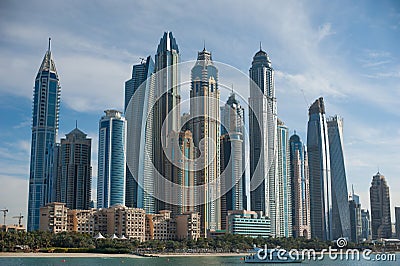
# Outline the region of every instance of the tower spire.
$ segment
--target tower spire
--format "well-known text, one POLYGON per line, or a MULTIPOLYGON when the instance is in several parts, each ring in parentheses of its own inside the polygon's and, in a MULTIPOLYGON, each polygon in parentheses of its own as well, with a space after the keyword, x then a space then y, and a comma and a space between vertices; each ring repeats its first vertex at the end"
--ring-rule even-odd
POLYGON ((262 42, 260 40, 260 51, 262 51, 262 42))
POLYGON ((51 49, 51 37, 49 37, 48 44, 48 51, 52 50, 51 49))
POLYGON ((203 43, 203 51, 206 51, 206 43, 204 38, 203 43))

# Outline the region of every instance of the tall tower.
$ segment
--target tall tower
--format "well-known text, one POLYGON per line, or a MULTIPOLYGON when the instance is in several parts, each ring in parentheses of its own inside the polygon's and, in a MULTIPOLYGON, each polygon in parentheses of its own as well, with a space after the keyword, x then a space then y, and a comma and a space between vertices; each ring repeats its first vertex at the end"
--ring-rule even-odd
POLYGON ((271 232, 274 237, 276 233, 276 200, 275 185, 276 181, 275 170, 275 166, 277 154, 277 112, 274 82, 274 71, 267 53, 263 51, 260 46, 260 50, 255 54, 249 72, 251 80, 250 85, 249 112, 250 154, 251 210, 256 211, 261 211, 271 219, 271 232))
POLYGON ((336 239, 340 237, 351 237, 351 233, 350 214, 348 206, 348 195, 344 156, 343 133, 343 119, 337 116, 329 118, 327 121, 329 144, 330 164, 331 168, 332 210, 332 238, 336 239))
POLYGON ((57 177, 56 188, 56 201, 66 203, 66 206, 70 209, 90 209, 91 193, 91 139, 86 137, 88 136, 76 127, 70 133, 66 134, 66 138, 61 140, 61 160, 57 177))
MULTIPOLYGON (((155 103, 153 111, 154 113, 153 119, 154 127, 153 135, 154 146, 153 163, 159 174, 163 177, 172 176, 165 172, 165 167, 168 159, 166 158, 162 143, 166 144, 168 136, 171 131, 180 132, 180 123, 181 119, 180 110, 180 88, 179 65, 180 59, 178 46, 172 32, 165 32, 160 41, 155 58, 155 103)), ((155 182, 155 188, 157 194, 165 192, 160 182, 155 182)), ((165 208, 165 203, 160 200, 156 200, 156 211, 161 210, 165 208)))
POLYGON ((291 136, 289 141, 290 145, 290 171, 291 179, 292 201, 292 219, 293 237, 304 237, 308 239, 311 239, 310 222, 310 206, 309 183, 309 176, 307 152, 304 145, 299 136, 296 133, 291 136))
POLYGON ((60 102, 60 95, 61 89, 58 75, 52 55, 50 47, 50 37, 49 40, 49 45, 36 77, 33 96, 31 156, 30 161, 29 191, 28 208, 28 218, 27 227, 28 231, 38 230, 39 226, 40 208, 50 201, 49 195, 51 195, 50 186, 53 182, 53 178, 50 174, 52 165, 51 160, 52 150, 56 142, 58 130, 60 102))
POLYGON ((372 238, 374 240, 381 238, 392 238, 391 220, 390 205, 390 200, 389 187, 386 182, 385 177, 378 172, 376 175, 374 175, 371 183, 370 192, 371 218, 372 238))
POLYGON ((220 154, 221 158, 221 221, 222 229, 225 229, 226 223, 226 218, 229 210, 241 210, 246 209, 246 183, 244 170, 245 156, 244 129, 244 109, 236 98, 234 93, 232 93, 223 107, 221 107, 221 130, 222 134, 221 139, 221 150, 220 154))
POLYGON ((114 110, 105 110, 106 115, 101 118, 99 124, 98 160, 97 198, 97 208, 107 208, 113 205, 118 204, 125 205, 125 168, 126 162, 125 158, 126 153, 125 140, 126 125, 125 118, 121 116, 121 112, 114 110))
POLYGON ((354 194, 354 190, 352 188, 352 192, 351 197, 349 201, 349 209, 351 230, 351 241, 358 243, 361 241, 362 229, 361 205, 360 200, 358 195, 354 194))
POLYGON ((168 141, 166 149, 166 153, 168 157, 165 167, 166 171, 166 178, 170 181, 171 187, 165 187, 165 199, 168 201, 165 205, 166 210, 170 210, 172 216, 180 215, 185 212, 190 212, 195 211, 195 191, 194 187, 196 183, 195 176, 195 167, 194 163, 196 154, 196 150, 193 141, 192 134, 189 130, 178 132, 171 131, 168 137, 168 141))
POLYGON ((292 200, 291 191, 290 161, 289 146, 289 131, 282 121, 278 119, 277 132, 277 147, 278 153, 276 167, 276 174, 277 178, 276 187, 277 200, 276 221, 276 236, 283 237, 292 237, 292 215, 291 198, 292 200))
POLYGON ((325 114, 325 108, 322 96, 312 104, 309 109, 309 117, 307 135, 307 141, 310 182, 310 209, 311 231, 311 237, 323 240, 332 240, 332 204, 331 173, 329 145, 327 124, 325 114))
POLYGON ((219 196, 221 184, 217 183, 220 175, 220 121, 219 104, 220 94, 218 86, 218 71, 213 62, 211 54, 204 48, 198 55, 197 60, 191 71, 190 111, 191 119, 191 129, 193 136, 194 145, 199 149, 198 160, 196 167, 196 173, 197 185, 205 185, 204 195, 198 195, 198 198, 203 199, 205 203, 199 206, 199 210, 201 217, 201 232, 204 237, 208 230, 213 230, 220 229, 221 222, 220 203, 219 196))
POLYGON ((132 78, 125 83, 125 115, 127 126, 126 149, 127 147, 126 159, 127 163, 126 174, 126 186, 125 203, 127 207, 143 208, 148 213, 155 213, 156 209, 156 202, 154 196, 154 187, 155 183, 152 163, 153 155, 153 108, 155 91, 154 84, 154 63, 149 55, 146 60, 140 64, 133 66, 132 74, 132 78))

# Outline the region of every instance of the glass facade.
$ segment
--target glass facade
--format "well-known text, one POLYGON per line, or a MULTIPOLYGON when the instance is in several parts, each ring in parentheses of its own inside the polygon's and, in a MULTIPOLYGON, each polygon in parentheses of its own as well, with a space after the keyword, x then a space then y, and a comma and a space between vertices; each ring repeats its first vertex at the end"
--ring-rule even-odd
POLYGON ((54 177, 52 168, 53 166, 53 149, 57 137, 60 102, 60 86, 59 79, 52 56, 49 44, 49 48, 45 55, 36 77, 33 98, 31 155, 30 162, 29 191, 28 208, 28 218, 27 227, 28 231, 39 230, 39 222, 40 208, 52 200, 54 177))
POLYGON ((133 66, 132 78, 125 83, 125 117, 127 126, 126 149, 126 184, 125 203, 126 207, 143 208, 148 213, 155 213, 156 210, 154 194, 154 175, 152 166, 153 150, 153 111, 152 107, 154 102, 154 80, 153 76, 154 70, 154 63, 149 55, 145 61, 138 65, 133 66))
POLYGON ((336 239, 340 237, 351 237, 350 213, 348 206, 348 194, 344 155, 343 138, 343 119, 337 116, 328 118, 327 122, 329 143, 330 164, 331 168, 332 198, 332 238, 336 239))
POLYGON ((327 125, 325 114, 325 108, 322 96, 312 104, 309 109, 309 117, 307 133, 307 140, 310 188, 310 208, 311 236, 314 238, 318 238, 324 240, 332 240, 332 198, 329 145, 327 125))
POLYGON ((250 177, 251 185, 250 189, 251 197, 251 210, 258 211, 263 211, 271 220, 271 231, 274 236, 276 233, 276 196, 277 198, 276 190, 275 177, 277 150, 277 112, 274 82, 274 71, 267 53, 260 49, 253 58, 252 65, 249 71, 250 78, 249 119, 250 160, 250 177))
POLYGON ((122 117, 120 111, 110 110, 105 110, 106 115, 102 117, 99 123, 98 165, 97 201, 97 208, 107 208, 116 204, 126 205, 125 204, 125 137, 126 127, 125 118, 122 117))

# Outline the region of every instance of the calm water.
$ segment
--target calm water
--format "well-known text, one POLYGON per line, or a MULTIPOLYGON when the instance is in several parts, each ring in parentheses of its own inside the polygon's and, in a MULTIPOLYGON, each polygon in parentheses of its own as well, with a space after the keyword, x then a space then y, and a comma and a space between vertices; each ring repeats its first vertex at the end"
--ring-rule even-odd
MULTIPOLYGON (((9 257, 11 258, 0 257, 0 266, 29 265, 48 265, 73 266, 94 265, 98 266, 121 265, 160 265, 164 266, 173 265, 173 266, 184 265, 194 266, 199 265, 240 265, 245 266, 244 262, 240 260, 240 257, 212 257, 214 256, 194 257, 144 258, 69 258, 67 256, 63 258, 21 258, 9 257)), ((293 265, 364 265, 362 266, 371 265, 399 265, 400 260, 400 256, 399 252, 396 256, 396 261, 390 261, 381 262, 361 260, 359 261, 333 261, 326 257, 321 261, 305 261, 301 264, 290 264, 293 265)), ((263 265, 261 264, 245 264, 248 265, 263 265)))

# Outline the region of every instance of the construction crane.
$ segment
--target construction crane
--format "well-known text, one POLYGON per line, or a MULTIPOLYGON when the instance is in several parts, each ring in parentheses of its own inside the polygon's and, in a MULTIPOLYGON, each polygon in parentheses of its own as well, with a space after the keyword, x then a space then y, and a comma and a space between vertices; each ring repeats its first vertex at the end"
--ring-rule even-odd
POLYGON ((6 221, 5 223, 6 219, 6 215, 8 211, 8 209, 1 209, 0 211, 4 213, 4 225, 6 225, 6 221))
POLYGON ((24 217, 25 216, 22 216, 21 212, 19 216, 15 216, 11 217, 14 218, 18 219, 18 225, 21 226, 21 222, 24 217))

